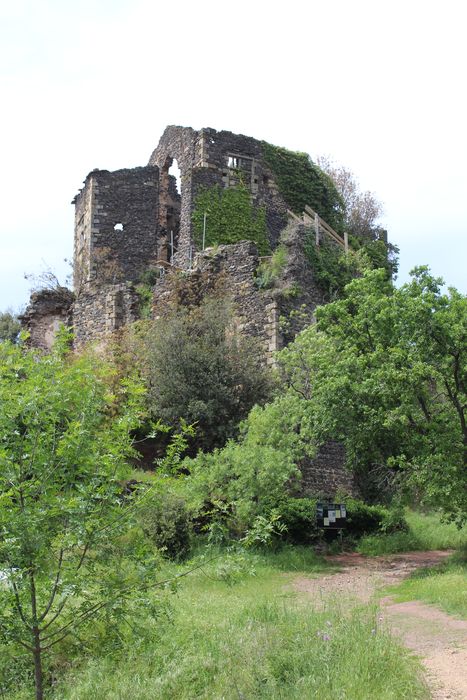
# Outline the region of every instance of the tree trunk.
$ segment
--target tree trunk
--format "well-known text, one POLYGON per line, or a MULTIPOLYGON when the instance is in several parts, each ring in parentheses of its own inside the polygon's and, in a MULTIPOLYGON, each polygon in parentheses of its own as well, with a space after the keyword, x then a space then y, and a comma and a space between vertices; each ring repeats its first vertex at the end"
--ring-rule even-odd
POLYGON ((35 696, 36 700, 43 700, 43 679, 42 664, 39 631, 37 627, 33 629, 34 643, 34 652, 33 650, 34 665, 35 696))
POLYGON ((42 660, 41 656, 42 652, 41 647, 40 630, 38 621, 36 591, 33 565, 31 564, 29 576, 30 582, 31 609, 32 615, 32 626, 33 648, 34 669, 35 695, 36 700, 43 700, 43 681, 42 660))

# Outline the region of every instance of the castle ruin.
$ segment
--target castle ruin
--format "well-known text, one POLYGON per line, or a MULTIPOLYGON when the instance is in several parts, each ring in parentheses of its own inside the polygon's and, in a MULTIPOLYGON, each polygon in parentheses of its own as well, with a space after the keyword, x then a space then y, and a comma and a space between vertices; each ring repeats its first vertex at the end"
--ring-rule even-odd
MULTIPOLYGON (((272 364, 275 352, 289 342, 304 325, 312 321, 315 309, 324 300, 304 251, 304 229, 311 228, 317 245, 327 235, 335 244, 346 248, 347 243, 308 205, 302 213, 292 212, 278 186, 277 178, 265 158, 263 142, 249 137, 207 128, 196 131, 191 128, 168 126, 146 166, 115 171, 93 170, 87 175, 83 187, 74 199, 75 221, 73 274, 74 294, 62 288, 34 293, 22 323, 29 330, 31 345, 50 350, 55 331, 62 322, 73 326, 76 348, 91 342, 102 342, 120 328, 139 318, 138 284, 147 269, 161 272, 153 288, 152 318, 162 316, 173 301, 173 280, 176 275, 182 284, 197 290, 202 296, 222 280, 226 293, 232 300, 238 331, 257 337, 264 348, 265 361, 272 364), (258 288, 257 273, 261 260, 256 245, 247 240, 205 249, 195 240, 193 218, 197 196, 203 189, 217 187, 222 190, 238 186, 239 182, 248 189, 252 206, 264 212, 268 242, 271 252, 281 243, 286 251, 286 263, 274 288, 258 288), (180 192, 175 176, 169 171, 176 161, 180 172, 180 192), (283 328, 280 317, 293 318, 296 310, 295 321, 283 328)), ((304 471, 304 482, 308 491, 333 493, 339 486, 352 490, 351 476, 343 469, 343 453, 340 445, 328 445, 304 471)))
POLYGON ((191 275, 223 272, 229 279, 228 286, 233 294, 241 328, 263 340, 268 358, 290 338, 281 337, 278 320, 293 309, 306 309, 309 319, 323 298, 304 255, 301 228, 306 223, 315 227, 317 236, 330 235, 325 223, 317 214, 304 213, 305 220, 292 213, 280 192, 274 174, 264 158, 263 143, 253 138, 208 128, 196 131, 191 128, 168 126, 151 156, 147 166, 114 171, 92 170, 86 178, 83 187, 73 200, 75 207, 75 227, 73 268, 74 298, 60 290, 55 294, 36 293, 24 317, 24 322, 30 332, 32 344, 49 349, 53 336, 52 330, 65 320, 72 322, 76 346, 99 340, 138 318, 138 298, 135 288, 144 272, 150 269, 160 269, 161 277, 154 290, 155 313, 159 313, 162 301, 167 298, 166 277, 175 272, 191 275), (205 188, 228 188, 237 186, 240 179, 249 191, 253 207, 264 210, 269 245, 273 251, 281 240, 289 251, 280 291, 257 290, 255 276, 260 260, 254 245, 244 242, 219 248, 215 252, 203 250, 196 244, 193 227, 193 215, 197 194, 205 188), (175 160, 180 170, 181 187, 178 191, 175 177, 169 172, 175 160))

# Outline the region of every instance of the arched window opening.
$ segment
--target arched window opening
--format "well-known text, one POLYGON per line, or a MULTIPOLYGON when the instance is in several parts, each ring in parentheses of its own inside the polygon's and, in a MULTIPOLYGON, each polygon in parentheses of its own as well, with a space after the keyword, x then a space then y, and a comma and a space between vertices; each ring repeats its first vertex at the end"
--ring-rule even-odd
POLYGON ((177 251, 180 225, 181 201, 181 172, 176 160, 169 156, 166 160, 160 172, 160 180, 159 203, 160 210, 159 219, 160 235, 157 254, 158 259, 169 262, 173 262, 173 257, 177 251))

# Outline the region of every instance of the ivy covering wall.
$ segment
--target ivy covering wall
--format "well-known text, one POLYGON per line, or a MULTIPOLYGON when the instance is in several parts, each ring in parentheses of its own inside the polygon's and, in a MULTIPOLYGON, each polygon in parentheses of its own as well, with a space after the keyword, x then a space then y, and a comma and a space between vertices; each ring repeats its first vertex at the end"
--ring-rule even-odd
POLYGON ((224 189, 218 185, 200 190, 195 199, 195 207, 192 217, 195 241, 198 250, 202 250, 204 213, 206 213, 206 228, 205 247, 221 244, 231 244, 244 240, 250 240, 255 242, 261 255, 266 255, 270 252, 270 248, 267 233, 265 209, 261 207, 256 207, 252 204, 249 191, 246 186, 241 184, 237 187, 224 189))
POLYGON ((294 152, 273 145, 263 141, 262 144, 264 160, 271 169, 280 192, 290 209, 297 214, 303 213, 306 204, 311 207, 330 225, 338 232, 343 232, 344 212, 344 204, 331 178, 316 165, 312 161, 306 153, 294 152))

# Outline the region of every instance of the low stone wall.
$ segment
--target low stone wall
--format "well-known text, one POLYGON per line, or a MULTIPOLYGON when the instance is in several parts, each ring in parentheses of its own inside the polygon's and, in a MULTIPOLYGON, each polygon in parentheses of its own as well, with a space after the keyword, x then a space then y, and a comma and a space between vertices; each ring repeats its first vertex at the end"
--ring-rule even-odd
POLYGON ((72 322, 71 318, 74 296, 71 291, 63 287, 51 290, 45 289, 32 294, 27 309, 20 318, 22 326, 30 335, 29 341, 30 345, 49 351, 52 347, 57 332, 61 325, 70 326, 72 322))
POLYGON ((136 320, 138 316, 138 297, 131 282, 122 284, 106 285, 84 291, 79 295, 73 307, 73 323, 75 338, 75 346, 78 348, 90 342, 103 341, 120 328, 136 320))

